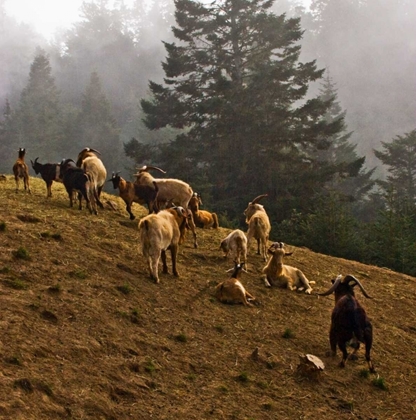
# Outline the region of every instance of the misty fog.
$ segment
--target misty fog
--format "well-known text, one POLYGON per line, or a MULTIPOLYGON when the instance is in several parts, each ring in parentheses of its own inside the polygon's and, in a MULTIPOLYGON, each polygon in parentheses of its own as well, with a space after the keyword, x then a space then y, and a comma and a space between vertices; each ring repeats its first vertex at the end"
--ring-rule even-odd
MULTIPOLYGON (((134 137, 145 143, 164 141, 168 135, 146 130, 142 125, 139 101, 148 94, 148 80, 160 82, 163 76, 161 64, 166 54, 162 41, 174 41, 170 28, 174 23, 174 5, 172 0, 154 0, 145 4, 137 0, 132 7, 122 7, 118 3, 104 2, 85 3, 80 11, 81 21, 74 24, 72 29, 57 34, 53 41, 48 41, 26 24, 20 24, 5 13, 4 0, 0 1, 0 104, 3 112, 7 101, 12 111, 18 108, 22 92, 28 82, 30 68, 39 46, 46 52, 50 60, 51 72, 59 92, 59 100, 63 110, 79 109, 92 72, 96 71, 119 129, 120 145, 134 137)), ((415 129, 416 102, 416 41, 414 30, 416 19, 416 3, 409 0, 392 1, 388 0, 315 0, 311 2, 311 10, 306 10, 300 1, 277 0, 272 8, 276 14, 285 13, 290 16, 300 16, 305 33, 301 42, 302 48, 301 61, 317 60, 318 66, 326 68, 336 86, 340 105, 345 110, 348 130, 354 132, 350 140, 357 145, 357 151, 367 158, 367 167, 380 166, 373 152, 381 143, 415 129)), ((4 142, 0 146, 1 155, 0 172, 9 173, 18 148, 26 143, 22 137, 18 142, 4 142)), ((57 161, 74 149, 70 147, 66 150, 51 149, 41 157, 41 161, 57 161)), ((119 166, 123 150, 115 152, 116 162, 107 162, 113 167, 119 166)), ((318 82, 311 90, 311 94, 320 87, 318 82)))

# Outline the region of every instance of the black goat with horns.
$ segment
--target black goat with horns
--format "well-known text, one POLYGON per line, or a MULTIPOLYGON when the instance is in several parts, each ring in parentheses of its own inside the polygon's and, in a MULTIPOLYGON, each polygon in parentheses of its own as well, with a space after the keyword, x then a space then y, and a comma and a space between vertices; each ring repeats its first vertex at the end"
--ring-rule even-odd
POLYGON ((330 332, 330 343, 332 355, 335 356, 337 344, 343 355, 340 363, 340 367, 345 367, 346 362, 349 357, 346 346, 349 341, 354 339, 355 343, 355 349, 350 357, 354 356, 358 350, 361 342, 365 345, 365 357, 369 367, 370 372, 374 373, 375 371, 370 355, 373 338, 372 325, 367 316, 366 312, 355 297, 354 292, 354 287, 358 285, 365 297, 371 299, 358 279, 351 275, 342 276, 338 275, 336 279, 331 281, 333 284, 330 289, 323 293, 319 293, 320 296, 326 296, 335 293, 335 306, 332 312, 330 332))

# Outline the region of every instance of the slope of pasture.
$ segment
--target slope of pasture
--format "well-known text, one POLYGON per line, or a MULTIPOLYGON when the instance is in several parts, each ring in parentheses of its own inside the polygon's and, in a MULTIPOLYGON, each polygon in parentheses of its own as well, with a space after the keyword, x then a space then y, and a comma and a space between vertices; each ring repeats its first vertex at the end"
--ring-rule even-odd
MULTIPOLYGON (((137 221, 130 222, 120 198, 104 193, 104 201, 111 200, 117 204, 118 211, 107 209, 94 216, 85 210, 71 209, 62 185, 53 184, 53 198, 47 199, 44 182, 31 176, 32 194, 15 191, 14 181, 10 175, 0 185, 0 419, 60 419, 255 419, 416 419, 415 385, 416 381, 416 284, 414 278, 384 269, 314 253, 307 249, 293 247, 294 253, 286 262, 303 270, 310 280, 316 280, 314 291, 324 291, 337 273, 357 275, 373 299, 367 299, 357 290, 357 296, 366 308, 374 327, 373 360, 378 374, 369 376, 361 348, 358 360, 349 362, 344 370, 338 367, 339 358, 326 357, 333 297, 311 296, 279 289, 266 289, 260 281, 260 271, 264 263, 255 253, 254 242, 249 255, 249 273, 243 275, 242 282, 261 304, 253 308, 220 304, 212 296, 215 285, 229 276, 224 272, 233 265, 224 259, 218 248, 228 229, 198 230, 199 248, 193 249, 190 234, 180 252, 178 266, 181 276, 162 275, 158 286, 149 279, 145 262, 138 249, 137 221), (298 375, 299 354, 311 353, 322 359, 326 366, 318 382, 298 375), (258 358, 251 357, 257 347, 258 358)), ((147 213, 143 207, 134 204, 133 209, 138 218, 147 213)))

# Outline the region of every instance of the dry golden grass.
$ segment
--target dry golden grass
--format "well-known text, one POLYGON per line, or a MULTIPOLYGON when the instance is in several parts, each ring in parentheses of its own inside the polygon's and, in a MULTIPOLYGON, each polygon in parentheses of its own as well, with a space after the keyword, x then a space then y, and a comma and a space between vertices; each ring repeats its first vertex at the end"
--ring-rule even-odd
MULTIPOLYGON (((249 254, 249 273, 243 275, 241 281, 262 304, 254 308, 220 304, 213 297, 215 285, 229 276, 224 272, 233 265, 224 259, 218 248, 228 229, 198 231, 199 249, 192 249, 191 234, 180 251, 178 266, 181 276, 162 275, 158 286, 149 279, 145 262, 138 250, 137 221, 131 223, 120 199, 106 193, 104 197, 117 203, 119 210, 100 211, 98 216, 90 215, 87 210, 70 209, 62 185, 53 184, 53 198, 46 200, 46 187, 39 178, 31 178, 32 195, 16 192, 12 176, 0 183, 0 418, 21 420, 76 419, 313 419, 416 419, 415 387, 416 381, 416 284, 414 278, 384 269, 317 254, 303 248, 295 248, 287 263, 301 268, 309 279, 316 281, 314 291, 324 291, 335 274, 352 274, 360 278, 373 300, 368 300, 356 292, 373 322, 374 334, 373 359, 378 375, 366 375, 367 364, 360 349, 358 361, 348 363, 344 370, 338 367, 339 353, 335 359, 326 356, 333 296, 324 298, 264 287, 259 274, 264 262, 254 252, 254 242, 249 254), (322 359, 326 367, 318 382, 297 375, 299 354, 311 353, 322 359), (250 357, 258 347, 258 358, 250 357)), ((141 206, 133 205, 133 211, 138 217, 147 214, 141 206)))

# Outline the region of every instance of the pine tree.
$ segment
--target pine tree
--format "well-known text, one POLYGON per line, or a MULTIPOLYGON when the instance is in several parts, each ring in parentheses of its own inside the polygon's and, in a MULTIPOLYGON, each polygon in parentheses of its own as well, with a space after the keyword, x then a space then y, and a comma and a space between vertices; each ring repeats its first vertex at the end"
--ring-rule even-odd
POLYGON ((63 134, 62 131, 62 117, 59 98, 59 93, 52 75, 48 56, 43 50, 39 49, 30 69, 28 85, 23 89, 17 109, 13 116, 12 124, 15 129, 13 140, 14 147, 25 147, 31 156, 40 157, 44 160, 55 159, 61 154, 63 134))
POLYGON ((83 97, 77 125, 78 129, 76 146, 78 151, 85 147, 90 147, 98 150, 105 165, 115 171, 120 170, 121 160, 121 155, 123 150, 119 135, 119 129, 116 120, 112 115, 110 103, 102 89, 102 86, 97 72, 92 72, 89 83, 86 88, 83 97))
POLYGON ((164 162, 179 173, 183 165, 194 170, 187 175, 195 182, 200 174, 211 183, 212 193, 220 207, 232 202, 237 215, 248 200, 261 193, 269 193, 269 205, 275 217, 282 218, 294 207, 308 208, 316 190, 332 177, 334 170, 330 165, 314 160, 311 151, 329 146, 328 139, 342 129, 341 121, 326 122, 324 116, 330 104, 317 98, 305 100, 309 84, 322 77, 323 71, 316 68, 315 62, 299 63, 301 31, 299 18, 287 19, 285 15, 277 16, 269 11, 274 1, 256 0, 252 1, 226 0, 205 4, 188 0, 176 0, 176 25, 172 30, 179 43, 164 43, 168 54, 163 66, 166 76, 164 85, 149 82, 153 98, 141 101, 147 127, 153 129, 169 126, 185 129, 165 150, 164 162), (174 153, 177 158, 176 162, 167 157, 174 153))

